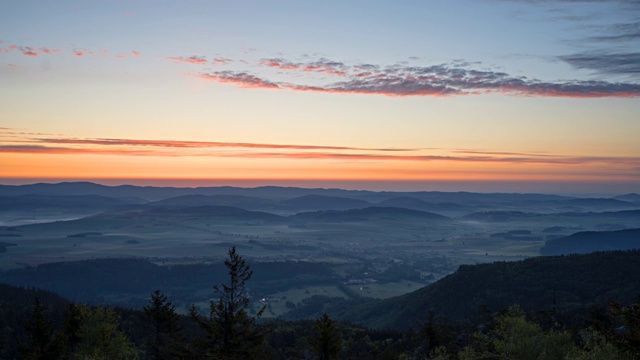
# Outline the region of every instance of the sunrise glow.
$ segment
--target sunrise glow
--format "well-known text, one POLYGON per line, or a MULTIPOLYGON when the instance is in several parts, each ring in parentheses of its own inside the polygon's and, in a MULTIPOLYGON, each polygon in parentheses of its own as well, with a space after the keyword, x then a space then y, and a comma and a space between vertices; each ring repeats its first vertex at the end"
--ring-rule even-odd
POLYGON ((468 1, 455 2, 363 3, 290 4, 281 1, 247 4, 224 2, 113 2, 92 6, 80 1, 11 3, 0 17, 0 183, 87 181, 188 186, 213 185, 250 186, 270 185, 414 190, 614 193, 640 191, 640 90, 636 28, 622 25, 637 22, 640 5, 621 1, 468 1))

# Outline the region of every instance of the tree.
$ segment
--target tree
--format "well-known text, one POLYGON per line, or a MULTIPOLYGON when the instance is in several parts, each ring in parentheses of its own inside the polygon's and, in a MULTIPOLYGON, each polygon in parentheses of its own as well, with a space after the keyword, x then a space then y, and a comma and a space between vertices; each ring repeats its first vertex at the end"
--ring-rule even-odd
POLYGON ((124 360, 137 359, 137 352, 134 345, 120 329, 121 318, 112 308, 99 306, 94 308, 85 305, 81 305, 80 310, 82 321, 79 331, 80 341, 73 355, 73 359, 95 359, 124 360))
POLYGON ((624 325, 623 327, 617 329, 615 340, 623 347, 635 353, 640 354, 640 295, 637 303, 626 306, 614 301, 609 301, 610 313, 617 318, 621 318, 624 325))
POLYGON ((204 332, 204 339, 200 339, 196 345, 200 357, 220 359, 242 359, 259 357, 263 345, 265 332, 257 327, 255 323, 265 310, 264 305, 255 316, 249 316, 248 311, 250 300, 247 290, 246 283, 252 278, 253 272, 247 264, 244 258, 238 254, 234 245, 228 252, 228 258, 224 261, 229 277, 227 283, 212 286, 218 299, 210 301, 210 309, 208 317, 201 317, 193 304, 191 308, 191 317, 204 332))
POLYGON ((81 332, 83 322, 82 307, 72 302, 64 312, 62 324, 62 329, 58 334, 61 343, 62 355, 63 359, 70 359, 82 341, 81 332))
POLYGON ((152 359, 156 360, 163 359, 172 359, 176 358, 185 350, 181 348, 181 343, 183 339, 181 329, 178 324, 180 317, 175 311, 175 307, 160 290, 155 290, 152 294, 148 305, 143 308, 143 323, 147 329, 148 336, 147 340, 146 359, 152 359))
POLYGON ((481 359, 548 360, 564 359, 565 355, 573 351, 574 347, 570 332, 546 332, 536 323, 527 320, 525 312, 517 305, 513 305, 504 313, 497 317, 494 328, 487 333, 477 332, 474 336, 474 342, 460 353, 460 359, 465 360, 481 359))
POLYGON ((427 354, 432 352, 439 348, 445 348, 446 350, 447 345, 453 341, 453 336, 449 328, 443 323, 437 323, 435 320, 435 315, 433 311, 429 310, 427 316, 427 322, 420 328, 420 334, 423 340, 421 347, 423 347, 427 354))
POLYGON ((27 337, 27 343, 18 343, 18 352, 21 359, 36 360, 56 359, 58 351, 57 344, 54 337, 54 322, 47 318, 45 310, 39 298, 34 298, 34 304, 30 319, 25 320, 24 327, 27 337))
POLYGON ((312 349, 320 360, 337 359, 339 354, 342 349, 342 338, 332 319, 325 313, 315 322, 315 336, 310 340, 312 349))
POLYGON ((565 356, 565 360, 596 360, 600 359, 615 360, 633 360, 635 355, 620 348, 608 340, 606 336, 593 328, 589 328, 581 331, 579 335, 583 341, 583 344, 581 348, 575 348, 565 356))

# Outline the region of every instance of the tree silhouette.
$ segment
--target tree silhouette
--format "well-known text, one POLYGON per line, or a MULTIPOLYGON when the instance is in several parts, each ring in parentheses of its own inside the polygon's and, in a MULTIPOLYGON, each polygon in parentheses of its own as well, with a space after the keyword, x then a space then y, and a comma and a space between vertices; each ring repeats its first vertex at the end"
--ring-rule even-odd
POLYGON ((63 356, 64 359, 70 359, 82 341, 81 330, 82 330, 83 322, 82 307, 72 302, 63 313, 62 329, 59 333, 62 345, 61 344, 63 356))
POLYGON ((203 331, 205 339, 200 339, 196 345, 199 352, 198 357, 221 359, 243 359, 259 357, 263 346, 265 331, 257 327, 255 323, 265 310, 264 305, 255 316, 249 316, 248 311, 250 300, 247 290, 246 283, 251 279, 253 272, 247 264, 244 258, 238 254, 234 245, 228 252, 228 258, 223 261, 228 270, 228 283, 212 286, 218 299, 210 301, 210 309, 208 318, 199 315, 193 304, 191 308, 191 316, 203 331))
POLYGON ((337 359, 339 353, 342 349, 342 340, 341 335, 332 319, 325 313, 315 322, 315 336, 310 340, 312 349, 320 360, 337 359))
POLYGON ((37 296, 34 300, 34 304, 30 318, 25 321, 24 327, 27 337, 26 343, 18 343, 18 352, 21 359, 35 360, 56 359, 58 351, 57 345, 54 336, 54 322, 47 318, 46 312, 39 298, 37 296))
POLYGON ((178 324, 180 317, 175 311, 175 307, 160 290, 155 290, 152 294, 148 305, 143 308, 143 323, 146 327, 148 336, 147 339, 146 359, 152 359, 156 360, 163 359, 173 359, 178 357, 185 350, 181 348, 182 336, 181 330, 178 324))
POLYGON ((99 306, 92 308, 87 305, 81 305, 80 309, 82 321, 79 331, 79 335, 81 339, 74 354, 74 358, 85 359, 95 359, 126 360, 137 359, 137 352, 134 345, 120 328, 121 322, 121 317, 113 308, 99 306))

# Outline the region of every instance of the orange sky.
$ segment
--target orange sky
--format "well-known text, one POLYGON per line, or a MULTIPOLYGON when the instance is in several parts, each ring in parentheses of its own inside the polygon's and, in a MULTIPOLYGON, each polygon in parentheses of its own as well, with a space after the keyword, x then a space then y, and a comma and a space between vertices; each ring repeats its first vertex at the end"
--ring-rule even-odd
POLYGON ((0 11, 0 184, 63 180, 130 181, 156 183, 170 180, 177 184, 313 184, 317 186, 371 186, 381 189, 613 193, 640 192, 640 68, 637 47, 638 2, 597 0, 587 1, 458 0, 454 1, 359 2, 301 2, 293 6, 287 1, 252 2, 252 6, 232 1, 160 2, 148 0, 106 2, 88 7, 85 0, 58 1, 12 1, 0 11))

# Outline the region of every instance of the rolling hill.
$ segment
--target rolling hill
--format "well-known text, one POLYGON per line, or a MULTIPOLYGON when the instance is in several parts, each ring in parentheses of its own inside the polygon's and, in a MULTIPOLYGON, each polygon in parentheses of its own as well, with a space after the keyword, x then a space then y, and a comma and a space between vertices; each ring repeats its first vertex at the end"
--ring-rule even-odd
POLYGON ((547 241, 540 251, 542 255, 582 254, 598 251, 625 250, 636 249, 640 249, 640 229, 625 229, 627 230, 609 231, 586 231, 580 232, 564 237, 552 239, 547 241))
POLYGON ((364 208, 372 205, 370 203, 363 200, 349 198, 314 195, 306 195, 304 196, 298 197, 281 201, 280 203, 289 207, 301 210, 342 210, 364 208))
POLYGON ((300 213, 288 218, 297 222, 325 222, 330 223, 353 222, 360 222, 385 219, 387 220, 414 219, 429 220, 448 220, 449 218, 441 215, 422 211, 403 208, 387 207, 369 207, 361 209, 354 209, 339 211, 330 210, 324 211, 300 213))
POLYGON ((590 306, 606 304, 609 299, 630 303, 636 301, 640 290, 640 250, 623 252, 602 252, 583 255, 532 258, 516 262, 500 262, 476 265, 463 265, 454 273, 430 285, 406 295, 335 311, 336 318, 375 328, 390 328, 405 329, 418 326, 430 310, 455 322, 474 318, 480 306, 488 306, 493 312, 516 303, 529 310, 553 309, 555 305, 558 314, 587 313, 590 306))

